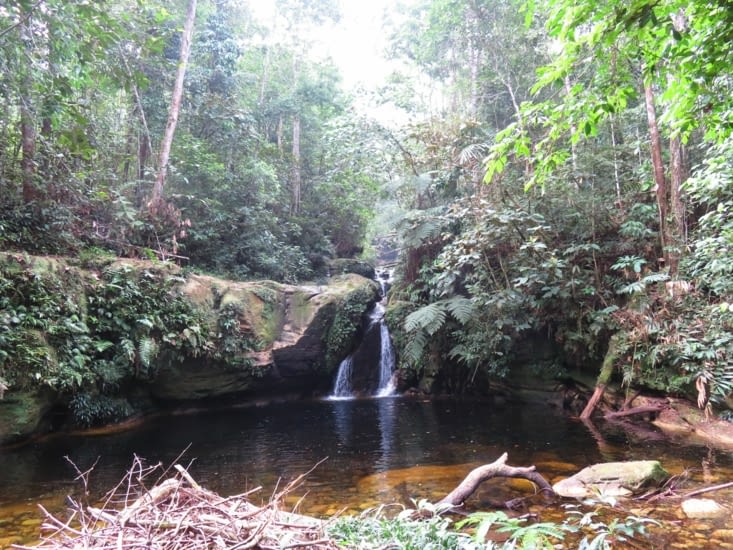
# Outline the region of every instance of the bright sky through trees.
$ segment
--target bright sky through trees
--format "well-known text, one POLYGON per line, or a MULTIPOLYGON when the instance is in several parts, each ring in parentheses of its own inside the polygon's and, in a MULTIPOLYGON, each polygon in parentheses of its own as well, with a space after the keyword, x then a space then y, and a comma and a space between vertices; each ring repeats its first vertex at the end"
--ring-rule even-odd
MULTIPOLYGON (((336 23, 327 23, 314 30, 308 40, 313 42, 314 50, 324 58, 331 58, 340 69, 347 89, 359 86, 371 89, 379 85, 390 71, 390 61, 385 58, 385 52, 388 36, 385 21, 392 22, 405 11, 404 6, 410 4, 411 0, 399 2, 392 0, 339 0, 341 19, 336 23)), ((250 0, 249 4, 253 12, 264 21, 271 22, 275 6, 275 0, 250 0)))

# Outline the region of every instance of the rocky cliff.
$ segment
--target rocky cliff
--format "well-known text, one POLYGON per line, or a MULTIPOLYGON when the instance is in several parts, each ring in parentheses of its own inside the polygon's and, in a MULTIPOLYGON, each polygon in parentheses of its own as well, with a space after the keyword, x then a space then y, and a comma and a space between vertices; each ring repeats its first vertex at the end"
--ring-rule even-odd
POLYGON ((269 281, 243 282, 187 273, 176 266, 152 262, 111 259, 83 262, 79 260, 0 253, 0 446, 48 431, 112 424, 168 408, 192 404, 205 406, 307 396, 327 392, 339 362, 353 350, 361 335, 363 316, 379 297, 378 284, 357 274, 340 274, 319 285, 286 285, 269 281))

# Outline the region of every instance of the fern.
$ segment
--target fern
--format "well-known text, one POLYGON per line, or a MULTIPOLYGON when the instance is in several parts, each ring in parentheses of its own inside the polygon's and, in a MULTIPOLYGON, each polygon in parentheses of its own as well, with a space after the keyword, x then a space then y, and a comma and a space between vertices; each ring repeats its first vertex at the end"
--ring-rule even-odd
POLYGON ((138 354, 141 364, 148 370, 157 356, 159 351, 159 346, 156 340, 151 337, 142 337, 138 346, 138 354))
POLYGON ((406 344, 403 351, 404 356, 408 363, 415 365, 419 363, 428 342, 427 334, 422 330, 411 335, 406 344))
POLYGON ((446 315, 444 310, 440 307, 439 303, 434 303, 424 306, 406 317, 404 327, 409 334, 421 330, 425 331, 430 335, 434 334, 442 327, 445 322, 446 315))
POLYGON ((441 216, 443 209, 431 209, 431 210, 415 212, 405 218, 400 228, 402 234, 402 238, 405 248, 419 248, 426 242, 432 241, 438 238, 442 233, 446 222, 441 216))
POLYGON ((408 315, 404 322, 404 328, 408 336, 404 354, 408 361, 414 364, 418 362, 422 356, 430 336, 434 335, 444 327, 448 318, 448 314, 464 326, 471 318, 474 310, 473 303, 470 299, 462 296, 455 296, 450 298, 428 304, 408 315))
POLYGON ((444 300, 442 304, 459 323, 466 324, 471 318, 474 311, 473 302, 471 299, 461 296, 454 296, 454 297, 444 300))

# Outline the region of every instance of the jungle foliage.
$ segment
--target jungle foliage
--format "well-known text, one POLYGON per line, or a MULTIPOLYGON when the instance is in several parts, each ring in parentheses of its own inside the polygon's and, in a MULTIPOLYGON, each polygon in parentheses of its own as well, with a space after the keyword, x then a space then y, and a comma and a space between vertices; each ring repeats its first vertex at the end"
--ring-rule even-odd
POLYGON ((487 2, 418 2, 414 18, 396 37, 397 48, 445 87, 454 105, 452 139, 432 140, 425 148, 412 131, 411 167, 416 175, 410 213, 400 225, 405 247, 398 286, 393 290, 391 324, 402 347, 402 365, 432 378, 445 389, 461 389, 479 376, 512 376, 512 367, 526 358, 522 350, 535 341, 550 341, 556 360, 542 367, 563 371, 602 364, 611 335, 615 335, 614 364, 620 381, 672 393, 694 393, 694 381, 707 383, 713 400, 722 400, 732 391, 729 225, 731 66, 718 41, 733 30, 729 11, 716 4, 673 2, 613 2, 599 5, 550 0, 543 2, 493 2, 490 16, 487 2), (540 50, 544 55, 515 56, 522 48, 540 50), (513 49, 495 48, 496 43, 516 45, 513 49))
MULTIPOLYGON (((405 369, 433 379, 441 388, 460 392, 488 376, 510 376, 531 343, 544 342, 554 358, 541 366, 560 374, 578 367, 594 375, 614 338, 613 362, 619 381, 676 393, 691 393, 702 381, 716 401, 733 390, 731 219, 731 64, 728 45, 733 34, 733 16, 724 4, 675 0, 595 3, 564 0, 415 0, 391 21, 390 55, 401 62, 375 96, 405 116, 403 125, 380 124, 358 113, 359 99, 344 94, 336 66, 310 56, 307 30, 339 17, 334 2, 276 2, 272 25, 254 18, 249 2, 201 1, 165 194, 166 208, 152 213, 146 206, 155 173, 155 151, 166 124, 167 103, 176 70, 184 3, 132 0, 105 3, 15 0, 0 8, 0 248, 8 250, 84 257, 98 253, 175 259, 193 268, 241 279, 263 277, 290 282, 325 277, 331 257, 358 255, 380 209, 382 227, 396 221, 403 251, 387 317, 405 369)), ((77 366, 79 373, 47 373, 60 387, 84 385, 93 356, 109 367, 122 352, 144 377, 168 344, 165 330, 148 310, 128 312, 115 291, 146 294, 121 279, 102 300, 120 307, 117 325, 109 327, 101 316, 99 339, 86 335, 71 305, 51 303, 71 325, 54 327, 79 341, 49 364, 77 366)), ((9 342, 34 374, 49 329, 9 342)), ((54 282, 26 282, 28 307, 43 315, 54 282)), ((331 338, 340 351, 353 324, 348 306, 331 338)), ((186 312, 163 310, 179 331, 196 325, 186 312)), ((236 326, 223 317, 224 346, 239 346, 236 326)), ((15 309, 5 318, 7 327, 31 323, 15 309)))
MULTIPOLYGON (((336 255, 349 256, 362 249, 376 194, 381 159, 373 154, 369 136, 360 130, 367 123, 353 115, 334 66, 304 55, 309 43, 297 33, 280 33, 255 21, 247 3, 227 1, 200 2, 180 115, 168 169, 164 207, 151 214, 147 206, 156 173, 156 151, 166 125, 168 101, 174 81, 185 4, 168 2, 125 0, 104 3, 51 0, 28 2, 6 2, 0 15, 0 248, 39 254, 75 255, 94 247, 122 256, 179 260, 195 268, 237 278, 267 278, 291 282, 325 274, 325 260, 336 255), (298 186, 298 204, 292 203, 296 174, 298 186)), ((295 14, 296 2, 281 6, 273 21, 281 28, 314 24, 323 18, 326 1, 295 14)))

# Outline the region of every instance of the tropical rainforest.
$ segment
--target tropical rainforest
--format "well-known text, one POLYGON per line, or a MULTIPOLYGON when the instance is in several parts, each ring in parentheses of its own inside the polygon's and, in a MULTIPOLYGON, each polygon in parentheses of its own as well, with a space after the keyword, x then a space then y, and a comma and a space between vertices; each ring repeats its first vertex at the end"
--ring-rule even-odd
MULTIPOLYGON (((344 6, 333 0, 275 0, 265 18, 254 8, 264 3, 229 0, 6 0, 0 8, 0 249, 8 254, 74 258, 86 266, 113 256, 177 263, 186 273, 205 273, 236 280, 327 281, 332 258, 378 259, 377 238, 391 240, 400 251, 387 314, 404 378, 421 378, 429 391, 470 392, 494 379, 511 379, 530 341, 551 346, 553 359, 537 364, 560 377, 579 368, 602 388, 612 378, 630 390, 640 388, 722 404, 733 390, 733 111, 733 9, 724 1, 419 0, 393 4, 384 23, 389 75, 369 87, 347 87, 338 64, 313 46, 321 29, 337 26, 344 6)), ((105 378, 90 366, 120 367, 117 355, 129 357, 128 368, 147 366, 154 346, 176 347, 195 355, 207 347, 207 334, 192 333, 195 315, 156 282, 107 272, 105 292, 94 297, 97 315, 83 319, 68 305, 60 280, 34 276, 17 266, 0 271, 0 392, 42 386, 79 395, 95 384, 102 393, 105 378), (48 358, 36 343, 40 332, 57 342, 64 356, 48 358)))

